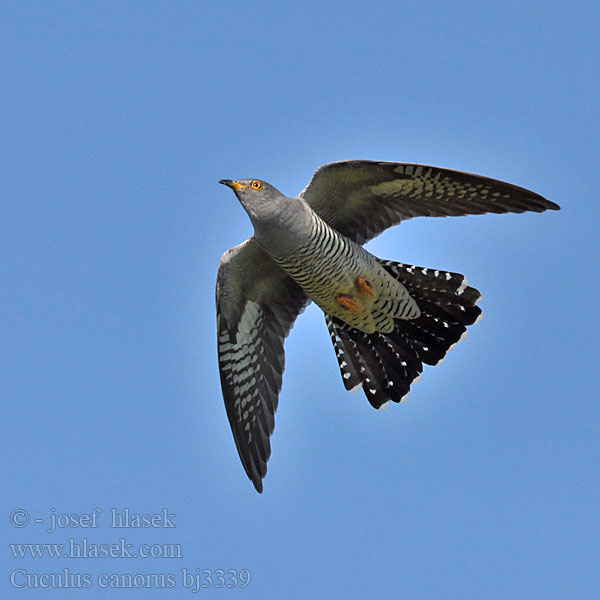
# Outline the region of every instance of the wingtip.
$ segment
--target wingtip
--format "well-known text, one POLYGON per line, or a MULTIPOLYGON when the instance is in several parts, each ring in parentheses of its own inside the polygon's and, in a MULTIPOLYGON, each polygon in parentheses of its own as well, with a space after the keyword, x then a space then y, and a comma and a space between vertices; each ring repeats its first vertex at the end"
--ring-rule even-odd
POLYGON ((561 210, 561 206, 536 193, 531 200, 535 201, 537 205, 537 209, 529 209, 536 212, 543 212, 546 210, 552 210, 556 211, 561 210))

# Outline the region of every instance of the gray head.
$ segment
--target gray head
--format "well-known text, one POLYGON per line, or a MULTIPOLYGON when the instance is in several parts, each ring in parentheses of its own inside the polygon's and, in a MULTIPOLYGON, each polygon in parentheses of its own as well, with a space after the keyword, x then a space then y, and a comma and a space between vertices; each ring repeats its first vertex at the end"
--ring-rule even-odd
POLYGON ((252 220, 262 220, 272 218, 283 209, 284 201, 288 199, 276 189, 268 183, 257 179, 245 179, 236 181, 228 180, 220 180, 219 183, 226 185, 232 189, 252 220))
POLYGON ((232 189, 248 214, 254 227, 256 239, 263 248, 273 256, 281 257, 296 249, 305 242, 311 225, 310 215, 311 211, 305 203, 299 199, 285 196, 269 183, 255 179, 234 180, 222 180, 218 182, 225 185, 232 189))

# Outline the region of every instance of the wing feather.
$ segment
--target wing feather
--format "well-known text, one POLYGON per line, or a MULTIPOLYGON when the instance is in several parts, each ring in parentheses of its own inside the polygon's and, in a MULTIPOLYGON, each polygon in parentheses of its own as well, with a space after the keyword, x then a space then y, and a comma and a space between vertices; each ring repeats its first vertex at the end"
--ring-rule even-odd
POLYGON ((558 205, 529 190, 507 183, 477 175, 442 168, 413 164, 354 160, 326 164, 317 169, 308 185, 299 196, 330 225, 346 236, 361 244, 376 236, 389 227, 411 218, 419 216, 459 216, 471 214, 498 213, 555 210, 559 209, 558 205))
POLYGON ((309 302, 303 290, 282 271, 251 238, 244 243, 229 250, 222 257, 217 278, 216 298, 217 310, 217 339, 220 375, 226 410, 238 452, 245 470, 257 490, 262 493, 262 482, 267 470, 267 462, 271 454, 270 437, 275 427, 275 419, 284 368, 284 342, 296 318, 309 302))

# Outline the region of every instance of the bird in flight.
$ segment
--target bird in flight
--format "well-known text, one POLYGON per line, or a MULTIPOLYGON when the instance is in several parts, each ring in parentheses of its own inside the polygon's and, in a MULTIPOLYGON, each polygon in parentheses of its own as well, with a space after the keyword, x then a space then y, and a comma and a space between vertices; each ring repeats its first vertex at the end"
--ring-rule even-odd
POLYGON ((318 168, 306 188, 295 198, 287 197, 267 182, 257 179, 219 181, 233 190, 252 221, 255 235, 222 255, 216 285, 218 359, 223 394, 228 417, 242 465, 257 491, 261 493, 271 451, 270 442, 284 369, 284 341, 298 316, 311 300, 323 310, 346 390, 362 388, 370 404, 378 410, 407 398, 411 384, 419 378, 424 364, 437 365, 466 334, 466 327, 477 322, 483 313, 476 304, 483 296, 461 274, 380 259, 361 246, 389 227, 416 216, 459 216, 473 214, 539 212, 561 208, 532 191, 486 177, 436 167, 402 163, 353 160, 326 164, 318 168))

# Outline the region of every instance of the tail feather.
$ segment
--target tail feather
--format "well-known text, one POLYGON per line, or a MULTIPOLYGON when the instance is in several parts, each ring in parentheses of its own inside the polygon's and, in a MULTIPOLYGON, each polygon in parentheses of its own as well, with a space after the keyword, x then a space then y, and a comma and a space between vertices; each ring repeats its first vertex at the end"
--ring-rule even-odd
POLYGON ((433 365, 441 363, 449 351, 466 336, 466 327, 477 322, 483 313, 476 304, 482 297, 478 290, 469 286, 464 275, 388 261, 380 261, 383 267, 393 276, 403 283, 420 308, 421 314, 419 318, 411 320, 395 319, 395 329, 386 335, 380 332, 368 334, 352 327, 336 318, 326 314, 327 324, 337 357, 345 387, 349 390, 361 385, 368 400, 376 408, 383 408, 389 401, 400 402, 406 398, 411 385, 422 373, 423 363, 433 365))
POLYGON ((422 372, 422 363, 406 347, 406 343, 400 344, 392 337, 379 333, 368 334, 354 328, 334 317, 326 315, 326 320, 336 352, 337 359, 346 389, 351 390, 360 385, 370 403, 376 408, 380 408, 390 400, 400 402, 407 394, 411 383, 422 372))
POLYGON ((344 385, 348 391, 352 391, 362 384, 362 378, 360 375, 360 369, 361 365, 360 356, 355 343, 341 328, 337 328, 333 322, 333 317, 326 314, 326 321, 332 342, 334 346, 344 385))

